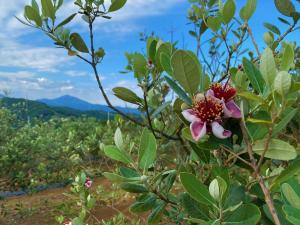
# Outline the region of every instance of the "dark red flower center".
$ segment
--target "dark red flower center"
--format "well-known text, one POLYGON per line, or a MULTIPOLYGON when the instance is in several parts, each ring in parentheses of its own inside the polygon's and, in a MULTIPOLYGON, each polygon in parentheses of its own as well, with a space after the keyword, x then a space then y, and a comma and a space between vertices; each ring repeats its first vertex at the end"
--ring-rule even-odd
POLYGON ((214 83, 216 84, 212 84, 210 88, 214 93, 214 96, 219 99, 224 99, 225 101, 226 102, 232 99, 236 94, 236 89, 227 84, 223 85, 219 83, 214 83))
POLYGON ((221 103, 215 99, 212 99, 214 98, 208 96, 208 97, 201 99, 203 100, 198 101, 194 101, 193 106, 193 110, 196 114, 198 118, 200 118, 202 122, 208 122, 210 123, 217 120, 220 120, 221 116, 223 112, 223 107, 221 103))

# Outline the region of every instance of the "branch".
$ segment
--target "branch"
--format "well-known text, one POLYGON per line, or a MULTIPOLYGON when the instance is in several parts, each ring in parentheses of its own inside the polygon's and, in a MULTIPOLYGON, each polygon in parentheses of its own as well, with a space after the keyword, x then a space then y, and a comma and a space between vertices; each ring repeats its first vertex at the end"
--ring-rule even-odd
POLYGON ((298 22, 298 20, 294 20, 294 22, 290 27, 290 28, 286 30, 286 32, 279 37, 278 38, 275 42, 279 43, 290 33, 294 31, 294 29, 298 22))
POLYGON ((261 56, 258 45, 255 39, 251 29, 248 23, 245 24, 245 25, 250 36, 253 44, 255 48, 259 58, 260 58, 260 54, 261 56))
MULTIPOLYGON (((110 108, 125 118, 134 123, 142 127, 146 127, 150 128, 150 127, 146 125, 131 117, 124 113, 120 110, 114 106, 113 106, 108 97, 101 82, 99 74, 97 68, 97 63, 95 60, 95 51, 94 44, 93 25, 94 19, 90 17, 89 20, 89 26, 90 46, 91 50, 92 62, 89 64, 92 66, 96 79, 98 86, 105 101, 110 108)), ((159 130, 155 129, 153 129, 153 131, 160 134, 166 138, 170 139, 171 140, 179 140, 177 137, 171 136, 159 130)))

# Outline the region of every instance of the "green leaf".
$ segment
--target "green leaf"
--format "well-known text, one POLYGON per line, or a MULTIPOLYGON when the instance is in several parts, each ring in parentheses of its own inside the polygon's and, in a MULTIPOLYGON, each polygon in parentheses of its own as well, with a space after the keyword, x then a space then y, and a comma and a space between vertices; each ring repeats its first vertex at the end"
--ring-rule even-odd
POLYGON ((258 93, 262 94, 264 90, 265 84, 264 80, 261 73, 260 72, 253 64, 252 62, 245 58, 243 58, 243 63, 245 71, 253 87, 258 93))
POLYGON ((33 9, 35 9, 38 14, 40 13, 39 9, 39 5, 37 4, 36 0, 32 0, 31 3, 33 9))
POLYGON ((134 54, 132 59, 133 61, 133 65, 135 76, 135 77, 140 78, 142 78, 146 76, 147 70, 147 62, 145 58, 142 54, 137 53, 135 54, 134 54))
POLYGON ((284 170, 280 173, 280 175, 273 180, 270 188, 272 191, 277 189, 281 184, 287 181, 296 175, 300 174, 300 162, 299 160, 295 160, 284 170))
POLYGON ((167 77, 165 77, 165 79, 168 84, 172 89, 178 96, 181 99, 187 104, 190 105, 192 104, 192 100, 191 99, 182 89, 182 88, 177 85, 174 81, 167 77))
POLYGON ((235 1, 233 0, 227 0, 227 1, 224 6, 222 11, 223 21, 226 24, 228 24, 233 18, 235 14, 236 6, 235 1))
POLYGON ((197 179, 193 174, 187 173, 181 173, 180 175, 180 179, 182 184, 184 188, 191 197, 197 201, 205 205, 209 205, 210 206, 215 204, 215 202, 213 198, 211 196, 206 186, 199 181, 197 179))
MULTIPOLYGON (((273 159, 282 160, 291 160, 296 158, 297 157, 297 153, 295 148, 293 146, 286 142, 276 139, 271 139, 268 150, 266 153, 265 157, 273 159)), ((265 138, 264 140, 260 140, 255 143, 253 147, 253 151, 257 154, 261 155, 263 152, 265 148, 266 142, 265 138)))
POLYGON ((279 28, 272 24, 268 23, 264 23, 264 26, 269 30, 274 33, 278 35, 281 35, 281 33, 279 29, 279 28))
POLYGON ((154 163, 156 156, 156 140, 153 134, 146 128, 145 128, 142 133, 140 144, 139 155, 139 167, 144 170, 146 170, 154 163))
POLYGON ((74 218, 72 221, 72 225, 85 225, 84 221, 80 218, 78 217, 74 218))
POLYGON ((253 204, 245 204, 243 205, 242 205, 237 209, 227 218, 225 220, 224 224, 229 225, 256 225, 259 221, 261 217, 261 214, 259 208, 253 204))
POLYGON ((142 182, 142 178, 140 177, 132 177, 130 178, 124 177, 114 173, 104 172, 103 175, 105 177, 112 182, 119 183, 134 182, 132 183, 142 182))
POLYGON ((294 207, 300 209, 300 198, 292 187, 288 183, 284 183, 283 185, 282 183, 281 189, 282 193, 289 204, 294 207))
POLYGON ((246 91, 244 92, 239 92, 237 95, 251 101, 259 102, 260 103, 264 103, 264 99, 263 98, 248 91, 246 93, 246 91))
POLYGON ((55 8, 53 4, 52 0, 41 0, 42 10, 44 16, 47 17, 51 18, 54 24, 55 18, 55 8))
POLYGON ((299 225, 300 223, 300 210, 299 208, 295 208, 291 206, 287 205, 284 205, 283 208, 284 213, 286 214, 286 218, 287 220, 295 225, 299 225))
POLYGON ((155 63, 156 48, 157 44, 157 39, 156 41, 153 37, 149 37, 151 38, 148 38, 147 43, 147 53, 148 59, 152 60, 153 63, 155 63))
POLYGON ((190 216, 194 218, 206 220, 206 221, 210 219, 209 216, 208 208, 204 205, 191 198, 189 194, 185 193, 183 193, 180 197, 180 201, 183 207, 188 214, 190 216))
POLYGON ((221 21, 219 17, 211 16, 207 18, 207 25, 212 31, 216 32, 220 29, 221 25, 221 21))
POLYGON ((113 12, 118 10, 122 8, 126 4, 127 0, 112 0, 112 4, 110 6, 108 10, 108 12, 113 12))
POLYGON ((104 152, 106 156, 114 160, 122 162, 126 164, 132 163, 133 162, 129 155, 125 152, 119 149, 114 146, 105 146, 104 148, 104 152))
POLYGON ((153 208, 157 199, 156 196, 152 195, 147 195, 142 198, 143 199, 138 199, 138 201, 134 203, 134 204, 130 206, 129 211, 135 213, 141 213, 149 210, 153 208))
POLYGON ((279 123, 274 126, 273 133, 273 137, 274 137, 286 127, 290 121, 294 118, 298 111, 298 109, 291 109, 289 108, 287 113, 282 118, 279 123))
POLYGON ((151 115, 151 119, 155 118, 155 117, 165 110, 168 106, 171 106, 169 105, 173 102, 169 101, 167 102, 166 102, 158 107, 151 115))
POLYGON ((166 203, 162 201, 160 201, 157 205, 152 211, 148 217, 148 225, 152 225, 157 224, 160 222, 163 212, 166 206, 166 203))
POLYGON ((217 177, 210 183, 209 188, 209 192, 212 197, 217 201, 221 202, 224 197, 225 194, 227 190, 227 185, 226 181, 224 181, 221 177, 217 177))
POLYGON ((274 82, 277 72, 275 61, 272 50, 268 47, 267 47, 262 54, 260 64, 260 71, 264 79, 270 88, 271 88, 274 82))
POLYGON ((276 7, 280 13, 286 16, 291 17, 292 17, 292 15, 295 11, 295 7, 293 3, 289 0, 275 0, 275 3, 276 7))
POLYGON ((117 129, 114 135, 114 140, 115 144, 118 148, 120 150, 124 150, 124 145, 123 140, 122 133, 120 129, 121 128, 117 128, 117 129))
POLYGON ((185 90, 186 91, 192 96, 196 93, 199 87, 201 75, 201 72, 198 60, 195 59, 189 52, 181 50, 177 50, 174 54, 171 59, 171 63, 174 71, 173 76, 185 90))
POLYGON ((255 11, 256 10, 257 0, 247 0, 247 2, 245 6, 240 10, 240 16, 244 21, 248 21, 251 18, 255 11))
POLYGON ((292 79, 291 75, 287 72, 286 71, 282 71, 278 73, 275 79, 274 86, 275 91, 282 96, 285 96, 289 91, 291 87, 292 83, 292 79))
POLYGON ((70 22, 74 19, 77 14, 78 13, 75 13, 71 15, 60 23, 60 24, 57 25, 55 29, 56 30, 61 27, 62 27, 70 22))
POLYGON ((293 66, 294 62, 294 50, 290 44, 287 44, 284 49, 284 51, 282 57, 281 65, 280 67, 281 71, 289 71, 289 69, 293 66))
POLYGON ((167 54, 167 57, 168 55, 170 59, 171 58, 172 52, 172 48, 173 48, 171 44, 169 43, 161 43, 161 41, 159 41, 157 45, 157 49, 155 58, 156 68, 160 71, 162 71, 164 69, 161 62, 161 56, 163 53, 167 54))
POLYGON ((79 51, 85 53, 89 53, 89 50, 81 36, 77 33, 72 33, 70 36, 70 40, 74 48, 79 51))
POLYGON ((42 21, 41 17, 38 12, 39 11, 37 11, 32 7, 27 5, 26 7, 25 5, 25 14, 26 18, 28 18, 30 20, 34 21, 37 26, 40 27, 42 26, 42 21))
POLYGON ((163 66, 164 71, 165 71, 170 75, 172 76, 173 73, 171 64, 171 60, 169 55, 163 52, 162 52, 160 56, 160 61, 162 68, 163 66))
POLYGON ((120 188, 128 192, 133 193, 145 193, 149 191, 145 188, 145 186, 137 184, 125 183, 124 183, 120 185, 120 188))
POLYGON ((142 99, 140 98, 132 91, 131 90, 124 87, 116 87, 112 89, 115 96, 124 101, 127 102, 138 105, 141 105, 142 103, 142 99))

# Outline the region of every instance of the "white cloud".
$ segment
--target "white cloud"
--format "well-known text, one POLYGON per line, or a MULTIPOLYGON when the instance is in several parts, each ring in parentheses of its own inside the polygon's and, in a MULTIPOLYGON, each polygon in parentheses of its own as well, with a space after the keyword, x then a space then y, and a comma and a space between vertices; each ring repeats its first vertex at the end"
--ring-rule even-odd
POLYGON ((88 76, 88 73, 85 71, 68 70, 65 72, 65 75, 72 77, 79 77, 88 76))

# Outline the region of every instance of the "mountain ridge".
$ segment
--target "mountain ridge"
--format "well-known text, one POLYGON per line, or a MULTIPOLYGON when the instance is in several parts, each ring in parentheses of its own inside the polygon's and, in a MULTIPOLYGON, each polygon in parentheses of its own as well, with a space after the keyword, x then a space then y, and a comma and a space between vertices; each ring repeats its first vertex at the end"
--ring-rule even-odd
MULTIPOLYGON (((105 112, 109 112, 113 113, 114 111, 106 105, 96 104, 91 103, 76 97, 68 95, 64 95, 57 98, 51 99, 43 98, 45 99, 37 99, 36 101, 40 102, 52 107, 66 107, 82 111, 97 111, 99 110, 105 112)), ((132 108, 119 107, 115 107, 125 113, 133 114, 137 114, 140 112, 136 109, 132 108)))

